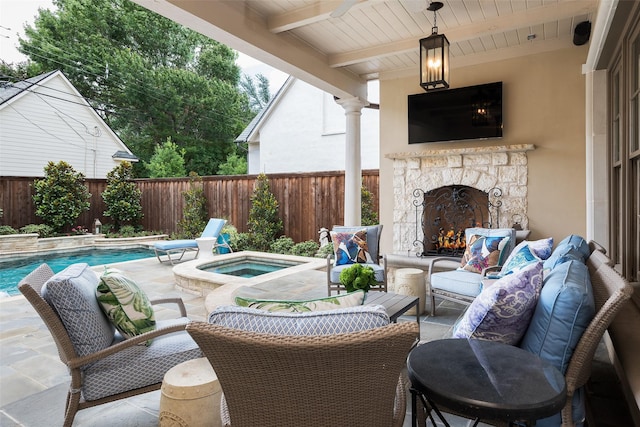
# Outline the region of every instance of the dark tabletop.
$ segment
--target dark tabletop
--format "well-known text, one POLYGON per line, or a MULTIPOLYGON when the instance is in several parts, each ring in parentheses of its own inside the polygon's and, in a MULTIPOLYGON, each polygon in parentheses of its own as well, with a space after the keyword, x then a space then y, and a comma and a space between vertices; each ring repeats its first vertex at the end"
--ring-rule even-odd
POLYGON ((535 355, 517 347, 491 341, 470 339, 448 339, 428 342, 413 349, 408 358, 408 372, 412 383, 412 387, 434 402, 436 406, 440 405, 472 417, 490 420, 533 420, 545 418, 559 412, 564 405, 566 398, 566 389, 564 377, 555 367, 535 355))

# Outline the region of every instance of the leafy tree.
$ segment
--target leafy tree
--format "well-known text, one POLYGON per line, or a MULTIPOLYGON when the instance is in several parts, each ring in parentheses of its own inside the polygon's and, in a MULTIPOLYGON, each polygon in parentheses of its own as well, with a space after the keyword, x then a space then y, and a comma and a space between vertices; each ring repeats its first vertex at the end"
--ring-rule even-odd
POLYGON ((63 161, 56 163, 50 161, 44 168, 45 175, 44 179, 36 179, 33 185, 34 191, 33 200, 36 207, 36 215, 57 232, 62 231, 63 227, 72 225, 83 211, 87 211, 90 206, 89 200, 91 195, 84 184, 85 176, 80 172, 75 171, 71 165, 63 161))
POLYGON ((105 189, 102 193, 102 197, 107 207, 103 214, 108 217, 111 217, 114 222, 115 227, 119 229, 126 223, 136 225, 142 220, 141 191, 132 180, 132 166, 130 162, 122 162, 107 174, 107 185, 105 189))
POLYGON ((185 151, 185 167, 202 175, 212 175, 234 150, 233 140, 252 118, 247 95, 239 91, 240 69, 235 63, 237 53, 232 49, 127 0, 94 1, 90 0, 54 0, 55 11, 41 9, 33 25, 25 28, 25 39, 20 39, 20 50, 41 70, 61 69, 74 85, 143 162, 134 167, 137 176, 147 176, 142 163, 151 159, 156 146, 169 138, 185 151))
POLYGON ((218 169, 218 175, 238 175, 247 174, 248 168, 247 160, 244 156, 242 157, 235 153, 228 155, 226 162, 221 164, 218 169))
POLYGON ((257 81, 257 83, 249 76, 244 73, 240 81, 240 88, 248 96, 250 109, 255 113, 257 113, 263 109, 269 103, 271 96, 269 89, 269 80, 263 75, 259 73, 254 76, 257 81))
POLYGON ((365 186, 361 186, 361 224, 365 226, 370 225, 376 225, 379 223, 378 217, 378 213, 374 210, 373 199, 373 195, 365 186))
POLYGON ((39 65, 31 62, 22 62, 15 64, 10 64, 0 59, 0 80, 8 82, 14 82, 21 81, 36 75, 42 74, 44 71, 39 65))
POLYGON ((283 224, 278 214, 279 204, 272 192, 271 193, 267 176, 262 172, 257 178, 256 185, 251 200, 251 208, 249 213, 248 228, 252 247, 258 250, 264 251, 268 251, 271 244, 282 230, 283 224))
POLYGON ((204 192, 202 180, 203 179, 193 172, 190 175, 189 189, 183 193, 185 201, 185 206, 183 212, 183 219, 177 224, 182 231, 180 237, 192 239, 199 236, 204 229, 207 223, 208 214, 207 207, 207 200, 204 192))
POLYGON ((186 175, 184 164, 184 157, 185 149, 180 149, 176 144, 171 141, 170 137, 161 145, 156 146, 154 154, 149 162, 145 164, 151 178, 178 177, 182 177, 186 175))

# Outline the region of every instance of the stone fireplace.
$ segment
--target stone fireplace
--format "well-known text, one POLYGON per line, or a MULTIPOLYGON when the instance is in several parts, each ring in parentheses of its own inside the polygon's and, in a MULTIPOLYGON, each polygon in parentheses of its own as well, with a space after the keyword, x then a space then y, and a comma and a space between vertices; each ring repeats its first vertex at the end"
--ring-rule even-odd
POLYGON ((425 193, 443 187, 465 186, 487 194, 489 205, 498 204, 494 212, 486 212, 488 221, 481 219, 482 226, 494 228, 510 227, 517 223, 524 229, 528 228, 527 208, 528 182, 527 152, 536 148, 531 144, 490 146, 450 149, 431 149, 422 151, 387 154, 385 157, 393 159, 394 171, 393 186, 394 190, 393 231, 394 238, 393 253, 422 253, 424 248, 422 243, 425 239, 421 213, 417 213, 417 204, 423 202, 425 193), (495 194, 499 194, 499 201, 491 201, 495 194))

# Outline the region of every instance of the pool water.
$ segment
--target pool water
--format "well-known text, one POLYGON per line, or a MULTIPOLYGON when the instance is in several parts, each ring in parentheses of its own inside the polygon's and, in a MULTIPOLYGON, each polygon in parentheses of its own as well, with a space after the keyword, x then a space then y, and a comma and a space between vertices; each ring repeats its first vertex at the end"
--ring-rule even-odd
POLYGON ((46 263, 57 273, 73 263, 86 263, 93 266, 135 260, 155 256, 154 251, 147 248, 134 248, 130 249, 94 249, 53 254, 39 255, 5 261, 0 261, 0 293, 5 292, 10 295, 19 295, 17 285, 19 281, 42 263, 46 263))
POLYGON ((205 267, 201 270, 213 273, 231 275, 246 278, 250 278, 280 270, 296 264, 274 263, 244 260, 233 262, 224 264, 226 265, 205 267))

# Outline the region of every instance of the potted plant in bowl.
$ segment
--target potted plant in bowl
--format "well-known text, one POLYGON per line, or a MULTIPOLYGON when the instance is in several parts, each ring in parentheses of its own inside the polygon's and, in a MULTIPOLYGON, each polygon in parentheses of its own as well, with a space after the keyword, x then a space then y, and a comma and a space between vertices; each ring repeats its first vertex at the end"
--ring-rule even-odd
POLYGON ((375 277, 375 273, 372 267, 366 265, 357 263, 342 270, 339 277, 341 283, 346 289, 348 293, 357 290, 363 290, 366 292, 377 283, 375 277))

